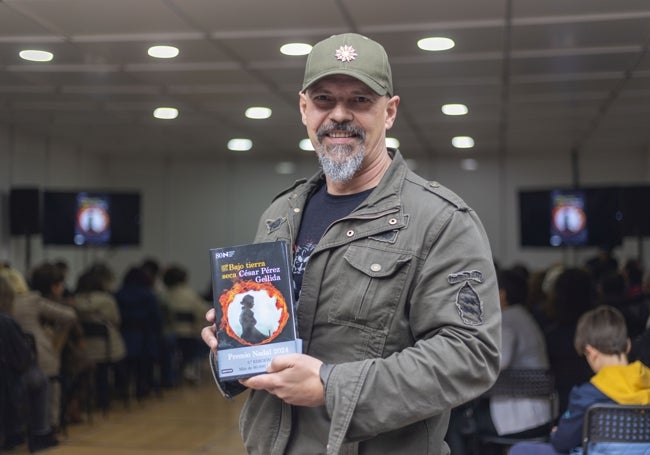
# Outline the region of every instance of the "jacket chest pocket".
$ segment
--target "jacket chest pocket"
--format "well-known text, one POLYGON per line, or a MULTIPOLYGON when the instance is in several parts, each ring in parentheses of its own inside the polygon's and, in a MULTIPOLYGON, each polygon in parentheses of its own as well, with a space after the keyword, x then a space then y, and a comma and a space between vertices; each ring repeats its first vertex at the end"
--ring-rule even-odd
POLYGON ((349 246, 344 256, 344 260, 340 268, 337 272, 336 289, 331 307, 328 316, 330 322, 356 326, 362 329, 387 333, 392 318, 402 295, 407 277, 411 256, 406 254, 357 246, 349 246))

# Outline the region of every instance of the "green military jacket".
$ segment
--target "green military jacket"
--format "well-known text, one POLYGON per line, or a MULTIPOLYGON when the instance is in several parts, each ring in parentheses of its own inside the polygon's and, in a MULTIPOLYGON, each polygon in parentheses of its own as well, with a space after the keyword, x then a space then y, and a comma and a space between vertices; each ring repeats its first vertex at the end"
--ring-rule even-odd
MULTIPOLYGON (((306 265, 298 310, 298 323, 305 353, 333 366, 326 383, 325 406, 316 408, 294 407, 263 391, 251 391, 239 419, 242 436, 249 454, 446 454, 449 450, 443 440, 452 408, 477 396, 490 387, 499 372, 500 312, 496 278, 488 240, 477 215, 456 195, 436 182, 428 182, 408 169, 400 153, 392 150, 393 162, 379 184, 354 212, 329 226, 306 265)), ((323 182, 321 173, 278 196, 262 216, 255 242, 283 240, 293 245, 300 225, 302 210, 310 194, 323 182)))

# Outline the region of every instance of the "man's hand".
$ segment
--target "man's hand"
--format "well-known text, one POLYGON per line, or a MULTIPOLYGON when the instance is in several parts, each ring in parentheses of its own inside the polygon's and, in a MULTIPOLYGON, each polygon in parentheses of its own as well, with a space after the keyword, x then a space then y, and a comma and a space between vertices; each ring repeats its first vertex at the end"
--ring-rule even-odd
POLYGON ((277 396, 284 401, 293 405, 313 407, 325 404, 324 395, 324 388, 320 380, 319 371, 323 362, 313 357, 302 354, 289 354, 276 357, 271 361, 266 373, 239 381, 244 385, 252 389, 264 390, 277 396))
POLYGON ((215 317, 215 312, 214 308, 213 308, 206 312, 206 320, 213 325, 211 325, 203 328, 201 332, 201 336, 203 340, 211 349, 211 350, 216 351, 218 343, 215 333, 216 332, 215 317))

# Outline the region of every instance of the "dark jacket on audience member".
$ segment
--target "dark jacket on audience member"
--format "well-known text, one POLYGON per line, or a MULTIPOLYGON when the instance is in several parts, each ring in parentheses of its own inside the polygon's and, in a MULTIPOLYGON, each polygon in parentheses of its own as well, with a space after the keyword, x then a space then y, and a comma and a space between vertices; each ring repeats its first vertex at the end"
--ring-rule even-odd
POLYGON ((604 367, 587 382, 573 388, 570 394, 568 408, 559 421, 556 432, 551 435, 551 442, 555 450, 562 453, 568 453, 574 448, 582 445, 582 435, 583 417, 590 406, 597 403, 616 403, 626 405, 650 404, 650 370, 640 362, 634 362, 626 366, 612 366, 604 367))

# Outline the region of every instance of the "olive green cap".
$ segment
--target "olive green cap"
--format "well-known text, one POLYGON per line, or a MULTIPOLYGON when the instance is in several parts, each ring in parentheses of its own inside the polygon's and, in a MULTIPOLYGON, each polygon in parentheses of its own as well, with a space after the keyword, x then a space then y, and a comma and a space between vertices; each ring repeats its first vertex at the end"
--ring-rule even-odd
POLYGON ((309 86, 326 76, 342 74, 356 78, 365 84, 378 94, 392 96, 393 90, 391 69, 386 52, 380 44, 364 36, 354 33, 345 33, 347 34, 334 35, 316 44, 312 49, 307 59, 305 70, 302 92, 306 91, 309 86))

